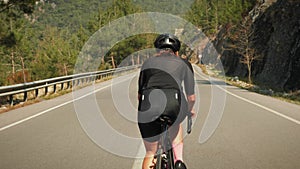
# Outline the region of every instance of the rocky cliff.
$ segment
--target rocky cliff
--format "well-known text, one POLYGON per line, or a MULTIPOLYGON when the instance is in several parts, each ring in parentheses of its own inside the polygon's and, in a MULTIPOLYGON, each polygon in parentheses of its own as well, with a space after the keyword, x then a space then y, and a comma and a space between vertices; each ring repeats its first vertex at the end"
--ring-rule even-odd
MULTIPOLYGON (((274 2, 272 1, 264 1, 253 9, 249 14, 253 21, 251 28, 253 32, 251 38, 251 44, 255 51, 256 55, 260 55, 261 59, 254 61, 252 65, 253 66, 252 73, 254 82, 259 85, 277 90, 283 90, 287 91, 300 89, 300 0, 278 0, 274 2)), ((247 71, 246 66, 240 63, 240 56, 233 50, 228 50, 223 52, 221 59, 224 67, 225 73, 230 76, 234 76, 247 77, 247 71)), ((226 46, 225 42, 219 40, 217 43, 223 42, 222 47, 226 46)), ((226 37, 224 33, 218 37, 226 37)))

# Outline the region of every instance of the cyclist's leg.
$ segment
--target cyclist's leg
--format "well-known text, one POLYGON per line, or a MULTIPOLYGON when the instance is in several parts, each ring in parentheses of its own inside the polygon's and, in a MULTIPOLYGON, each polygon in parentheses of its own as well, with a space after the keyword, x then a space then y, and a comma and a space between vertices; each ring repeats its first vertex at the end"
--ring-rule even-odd
POLYGON ((154 156, 156 153, 158 144, 157 140, 156 142, 149 142, 145 140, 143 140, 146 150, 146 154, 144 158, 142 168, 145 169, 149 169, 155 165, 154 162, 154 156))
POLYGON ((153 160, 157 150, 159 138, 160 138, 161 128, 160 124, 159 124, 155 122, 151 122, 149 123, 138 123, 139 127, 143 140, 146 151, 146 154, 143 163, 143 169, 148 169, 152 166, 154 165, 153 160))
POLYGON ((172 140, 172 144, 174 155, 174 161, 175 163, 178 159, 179 160, 183 161, 183 134, 182 130, 183 132, 182 125, 180 124, 176 126, 172 126, 170 129, 170 136, 172 140))

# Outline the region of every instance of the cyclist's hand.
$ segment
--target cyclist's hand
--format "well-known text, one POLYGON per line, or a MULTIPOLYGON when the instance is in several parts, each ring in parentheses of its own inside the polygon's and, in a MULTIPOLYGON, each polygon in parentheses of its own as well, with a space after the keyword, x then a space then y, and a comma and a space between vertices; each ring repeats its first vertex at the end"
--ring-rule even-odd
POLYGON ((192 118, 195 118, 196 117, 196 113, 194 109, 194 108, 191 110, 192 118))
POLYGON ((148 167, 150 167, 150 169, 154 169, 155 167, 156 162, 156 158, 153 158, 152 163, 152 165, 148 167))

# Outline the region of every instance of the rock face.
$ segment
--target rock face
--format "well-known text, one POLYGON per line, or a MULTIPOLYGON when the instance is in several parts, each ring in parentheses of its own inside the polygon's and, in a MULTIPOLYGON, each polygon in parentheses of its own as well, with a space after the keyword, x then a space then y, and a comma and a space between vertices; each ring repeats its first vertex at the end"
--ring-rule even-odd
MULTIPOLYGON (((258 55, 260 55, 262 59, 253 62, 253 68, 252 73, 254 82, 262 86, 268 87, 277 90, 300 90, 300 0, 277 0, 276 2, 267 4, 270 6, 266 7, 266 2, 255 8, 251 13, 253 21, 252 27, 254 35, 251 38, 253 47, 258 55)), ((222 57, 222 61, 226 75, 246 77, 247 73, 246 66, 240 63, 240 59, 234 51, 225 51, 222 57)))
POLYGON ((254 64, 254 71, 255 75, 254 78, 257 82, 278 90, 293 90, 300 89, 300 18, 300 1, 294 0, 279 0, 272 5, 260 16, 256 19, 253 25, 255 39, 253 39, 253 44, 258 53, 263 56, 263 60, 254 64))

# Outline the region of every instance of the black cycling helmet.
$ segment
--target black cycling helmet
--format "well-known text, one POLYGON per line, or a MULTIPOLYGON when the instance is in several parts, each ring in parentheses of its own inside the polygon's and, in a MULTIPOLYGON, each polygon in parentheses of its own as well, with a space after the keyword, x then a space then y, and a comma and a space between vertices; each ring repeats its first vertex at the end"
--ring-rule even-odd
POLYGON ((169 34, 163 34, 159 35, 156 39, 154 43, 155 48, 162 49, 166 48, 170 48, 175 52, 179 51, 179 50, 181 46, 181 44, 177 37, 173 35, 169 34))

